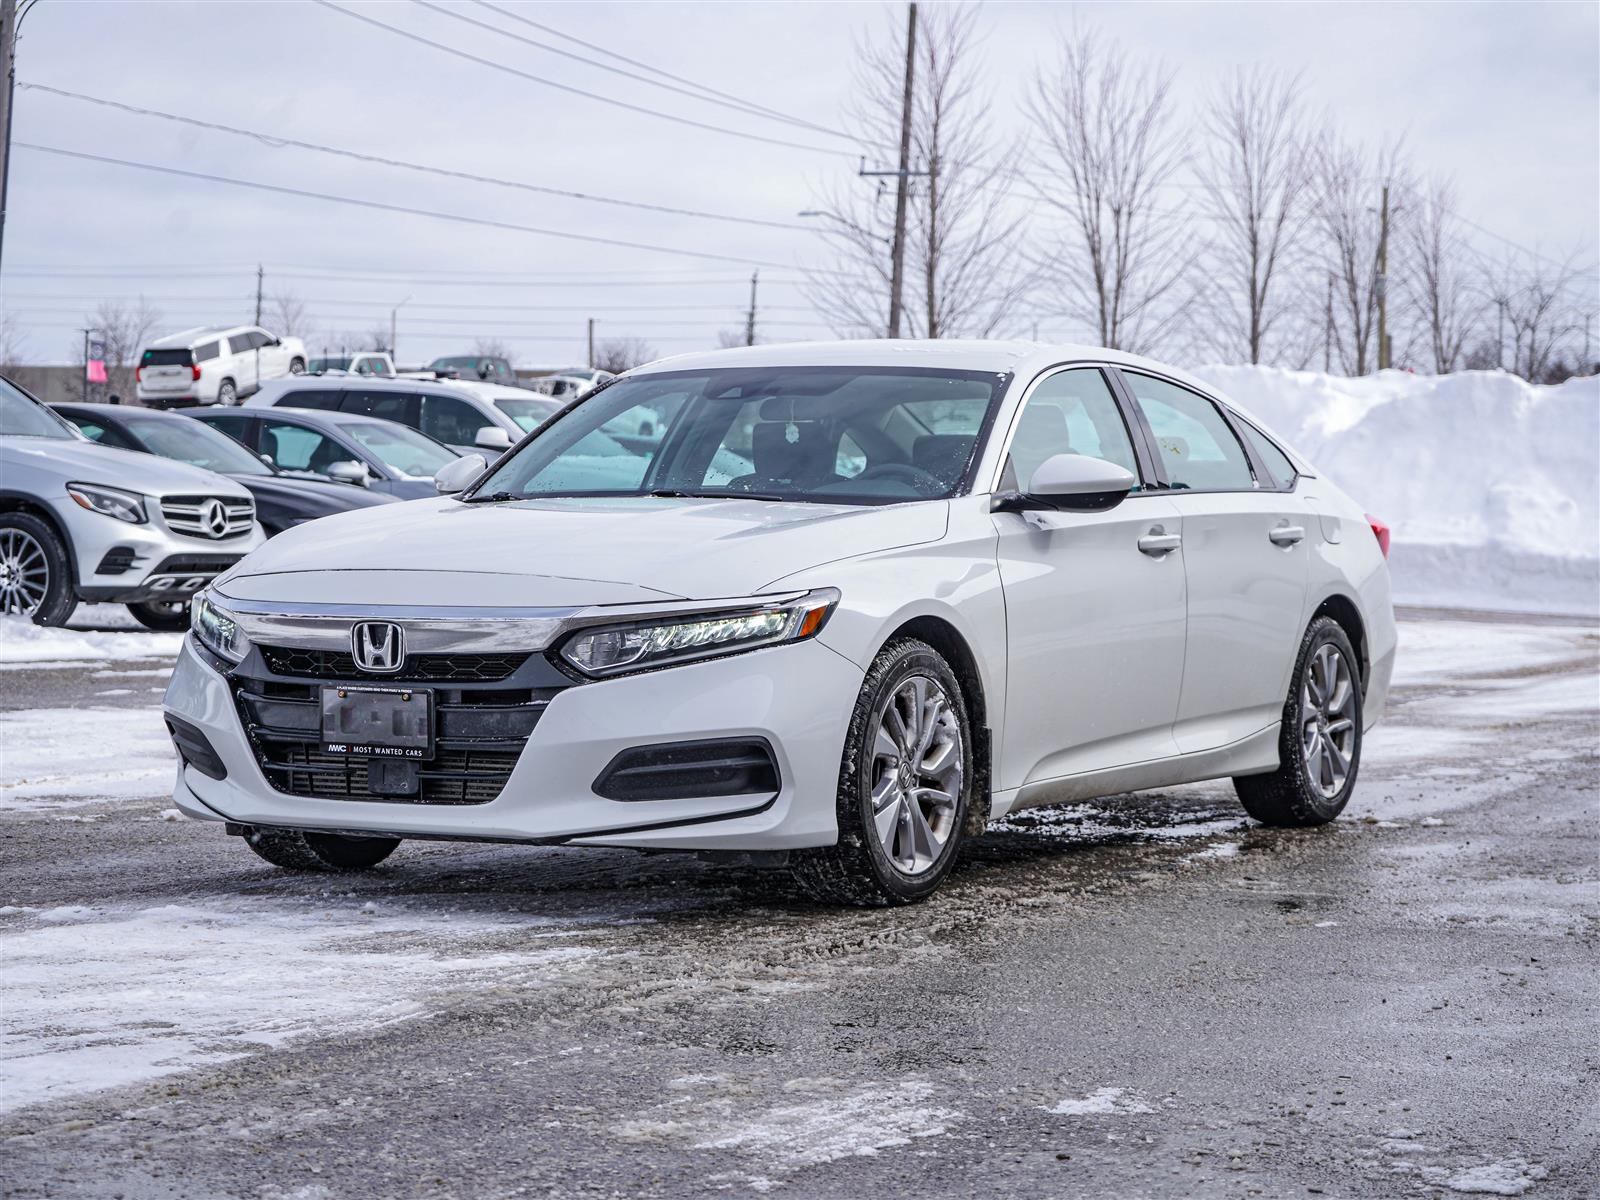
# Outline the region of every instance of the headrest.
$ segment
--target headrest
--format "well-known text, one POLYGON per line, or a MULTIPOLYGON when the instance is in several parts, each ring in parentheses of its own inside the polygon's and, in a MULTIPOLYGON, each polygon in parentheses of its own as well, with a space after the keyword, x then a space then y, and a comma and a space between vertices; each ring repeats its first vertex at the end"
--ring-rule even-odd
POLYGON ((946 483, 954 483, 966 466, 975 440, 971 435, 957 434, 931 434, 917 437, 912 446, 912 464, 946 483))
POLYGON ((755 424, 751 430, 754 473, 759 477, 776 480, 813 479, 832 474, 834 465, 827 444, 825 427, 817 422, 762 421, 755 424), (789 441, 792 428, 795 441, 789 441))
POLYGON ((1055 454, 1072 452, 1068 426, 1063 409, 1053 404, 1030 403, 1024 411, 1013 440, 1013 453, 1020 452, 1024 457, 1042 459, 1055 454))

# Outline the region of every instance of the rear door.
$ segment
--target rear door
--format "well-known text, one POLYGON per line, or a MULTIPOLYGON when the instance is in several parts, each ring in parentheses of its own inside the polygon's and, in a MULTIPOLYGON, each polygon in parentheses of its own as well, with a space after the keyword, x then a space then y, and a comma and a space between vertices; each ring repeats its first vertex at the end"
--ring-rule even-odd
POLYGON ((246 331, 226 337, 229 359, 222 373, 234 379, 237 395, 243 396, 253 392, 258 387, 257 356, 256 347, 250 333, 246 331))
POLYGON ((1183 753, 1219 748, 1255 734, 1281 719, 1290 673, 1302 634, 1309 577, 1308 510, 1292 484, 1284 490, 1252 456, 1229 415, 1211 399, 1171 381, 1124 368, 1119 375, 1135 401, 1157 461, 1161 487, 1181 516, 1183 561, 1187 580, 1187 641, 1182 687, 1172 736, 1183 753))
MULTIPOLYGON (((1182 684, 1185 649, 1185 581, 1179 510, 1171 497, 1148 493, 1142 488, 1103 512, 1034 511, 994 513, 998 563, 1004 590, 1009 640, 1006 716, 996 767, 996 787, 1009 789, 1175 755, 1172 729, 1182 684)), ((1040 464, 1055 454, 1076 453, 1111 461, 1147 479, 1130 424, 1104 370, 1074 366, 1046 375, 1034 385, 1014 425, 999 488, 1021 490, 1040 464)))

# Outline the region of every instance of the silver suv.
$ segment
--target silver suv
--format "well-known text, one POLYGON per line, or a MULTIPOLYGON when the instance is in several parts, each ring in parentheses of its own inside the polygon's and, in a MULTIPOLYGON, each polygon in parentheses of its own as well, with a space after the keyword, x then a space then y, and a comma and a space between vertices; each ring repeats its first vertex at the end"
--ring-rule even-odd
POLYGON ((94 444, 30 395, 0 377, 0 614, 25 616, 45 626, 65 623, 79 601, 124 603, 140 622, 155 629, 185 629, 190 596, 264 540, 249 491, 224 476, 179 462, 94 444))

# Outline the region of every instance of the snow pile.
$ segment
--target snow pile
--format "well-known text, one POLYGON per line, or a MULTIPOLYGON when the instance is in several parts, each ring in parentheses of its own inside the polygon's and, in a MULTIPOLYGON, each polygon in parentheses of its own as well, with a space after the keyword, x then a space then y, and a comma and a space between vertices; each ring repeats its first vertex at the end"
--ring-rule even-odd
POLYGON ((176 758, 159 709, 146 708, 87 707, 75 709, 33 709, 0 715, 0 809, 51 809, 99 802, 164 796, 171 791, 176 758))
POLYGON ((183 635, 179 633, 114 632, 38 626, 26 618, 0 616, 0 664, 110 660, 125 660, 139 658, 175 658, 181 647, 183 635))
POLYGON ((1575 379, 1554 387, 1534 386, 1500 372, 1470 372, 1434 377, 1388 371, 1361 379, 1249 366, 1212 366, 1195 372, 1270 426, 1348 495, 1393 527, 1392 571, 1397 602, 1517 611, 1591 614, 1600 611, 1600 378, 1575 379))

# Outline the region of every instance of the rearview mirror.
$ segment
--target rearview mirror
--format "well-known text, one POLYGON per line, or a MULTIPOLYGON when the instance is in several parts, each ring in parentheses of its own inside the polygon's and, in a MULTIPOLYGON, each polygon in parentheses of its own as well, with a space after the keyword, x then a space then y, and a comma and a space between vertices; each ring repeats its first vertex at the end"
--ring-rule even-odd
POLYGON ((356 461, 342 461, 331 464, 327 470, 328 477, 333 481, 365 487, 369 484, 368 471, 364 464, 356 461))
POLYGON ((437 471, 434 477, 435 487, 440 494, 447 495, 458 493, 464 489, 487 468, 487 463, 483 455, 473 453, 463 456, 448 463, 437 471))
POLYGON ((996 497, 995 508, 1002 511, 1045 508, 1084 511, 1097 511, 1112 508, 1122 501, 1138 484, 1137 478, 1123 467, 1101 459, 1073 454, 1058 454, 1047 459, 1034 471, 1024 493, 1006 493, 996 497))
POLYGON ((473 444, 481 448, 498 451, 502 451, 510 448, 512 444, 509 434, 501 426, 487 425, 477 429, 473 444))

